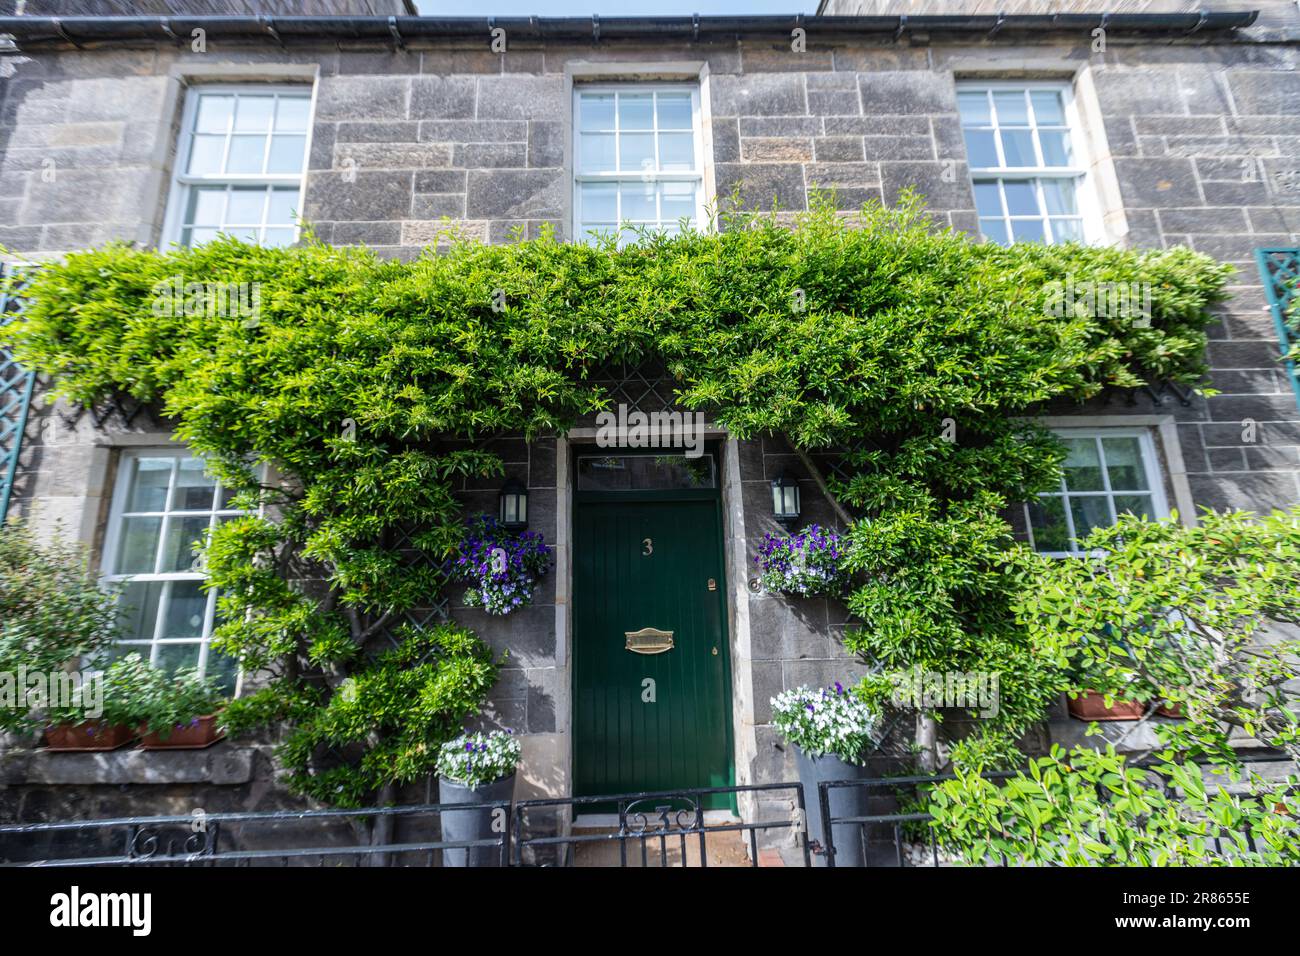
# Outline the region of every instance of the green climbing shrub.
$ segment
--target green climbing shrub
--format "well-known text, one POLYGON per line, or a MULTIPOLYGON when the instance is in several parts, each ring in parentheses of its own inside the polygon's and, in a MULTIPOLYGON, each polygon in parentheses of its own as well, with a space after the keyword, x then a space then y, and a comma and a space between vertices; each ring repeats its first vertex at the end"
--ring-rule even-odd
POLYGON ((26 291, 31 305, 3 334, 25 363, 52 377, 68 399, 89 404, 117 391, 160 405, 176 422, 176 433, 248 507, 264 505, 263 515, 227 522, 206 547, 212 585, 222 592, 218 646, 271 677, 266 690, 232 704, 226 719, 291 726, 282 754, 296 786, 323 798, 356 801, 430 764, 452 715, 471 711, 490 681, 487 655, 458 630, 454 648, 409 632, 394 652, 374 653, 393 621, 435 599, 447 582, 463 523, 454 488, 504 473, 492 443, 502 436, 562 433, 580 416, 608 406, 596 373, 614 363, 664 362, 685 408, 707 410, 739 439, 779 432, 800 452, 835 450, 845 467, 830 489, 853 514, 843 565, 854 576, 847 602, 861 623, 849 646, 888 665, 1004 673, 994 752, 1041 712, 1058 683, 1034 657, 1010 606, 1016 587, 1014 549, 1001 510, 1055 481, 1062 452, 1046 431, 1021 419, 1045 402, 1166 379, 1189 385, 1201 382, 1209 304, 1220 296, 1229 269, 1185 248, 1146 252, 1075 246, 986 246, 932 226, 914 196, 895 208, 867 205, 856 218, 841 217, 824 197, 788 229, 772 217, 731 214, 718 232, 646 237, 634 246, 564 244, 550 235, 502 246, 454 240, 446 253, 403 263, 309 241, 297 248, 262 250, 226 238, 196 249, 161 253, 111 244, 43 267, 26 291), (1049 307, 1050 286, 1074 278, 1150 287, 1150 320, 1049 307), (156 306, 178 280, 214 285, 258 284, 257 315, 225 315, 202 286, 178 308, 156 306), (413 679, 388 653, 420 662, 413 679))

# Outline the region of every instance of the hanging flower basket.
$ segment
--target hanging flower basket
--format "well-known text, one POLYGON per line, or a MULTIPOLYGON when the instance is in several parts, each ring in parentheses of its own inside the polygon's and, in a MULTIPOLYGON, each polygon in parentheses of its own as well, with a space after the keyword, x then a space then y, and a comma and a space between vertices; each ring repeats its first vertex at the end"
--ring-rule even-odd
POLYGON ((838 594, 842 589, 845 575, 841 565, 843 554, 842 538, 835 530, 812 524, 796 534, 789 536, 766 535, 754 560, 759 567, 762 585, 766 591, 803 596, 811 596, 821 594, 838 594))

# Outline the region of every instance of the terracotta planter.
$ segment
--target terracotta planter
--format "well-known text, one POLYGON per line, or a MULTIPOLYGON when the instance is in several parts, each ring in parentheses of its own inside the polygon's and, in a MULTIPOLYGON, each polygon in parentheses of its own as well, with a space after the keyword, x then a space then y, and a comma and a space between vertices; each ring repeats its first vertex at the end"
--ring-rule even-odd
POLYGON ((131 742, 138 734, 128 725, 109 724, 101 720, 91 720, 75 724, 63 723, 46 729, 46 749, 55 752, 87 752, 115 750, 131 742))
POLYGON ((224 734, 219 732, 217 726, 218 714, 211 714, 199 718, 191 725, 181 725, 174 727, 164 740, 157 732, 150 732, 147 726, 143 725, 139 728, 141 736, 141 749, 148 750, 175 749, 199 749, 207 747, 223 738, 224 734))
POLYGON ((1154 713, 1158 716, 1168 718, 1181 719, 1185 717, 1185 711, 1182 704, 1170 705, 1167 703, 1161 703, 1154 713))
POLYGON ((1078 698, 1068 700, 1068 709, 1071 716, 1084 721, 1125 721, 1142 719, 1148 705, 1140 701, 1116 700, 1111 708, 1104 705, 1104 695, 1094 691, 1083 691, 1078 698))

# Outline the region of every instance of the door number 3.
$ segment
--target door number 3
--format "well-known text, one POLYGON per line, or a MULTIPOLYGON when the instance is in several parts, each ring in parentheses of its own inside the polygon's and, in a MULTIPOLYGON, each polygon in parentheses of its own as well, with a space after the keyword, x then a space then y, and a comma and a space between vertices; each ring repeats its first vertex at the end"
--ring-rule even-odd
POLYGON ((643 547, 642 554, 644 556, 649 556, 653 554, 653 540, 647 536, 642 543, 643 547))

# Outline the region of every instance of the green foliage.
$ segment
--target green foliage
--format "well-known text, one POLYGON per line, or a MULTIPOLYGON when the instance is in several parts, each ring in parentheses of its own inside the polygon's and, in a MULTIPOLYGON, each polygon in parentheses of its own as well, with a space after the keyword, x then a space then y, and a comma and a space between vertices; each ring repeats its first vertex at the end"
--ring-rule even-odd
POLYGON ((559 243, 552 236, 498 247, 466 241, 412 263, 382 262, 366 251, 314 245, 262 250, 224 239, 197 249, 156 253, 118 245, 76 254, 40 270, 26 292, 31 305, 4 334, 25 363, 53 377, 67 397, 86 404, 118 390, 163 405, 183 439, 264 515, 226 523, 207 545, 211 584, 221 590, 220 646, 250 669, 271 671, 272 688, 232 705, 227 720, 292 723, 284 753, 296 786, 325 799, 351 800, 428 766, 424 747, 475 703, 470 692, 445 693, 438 711, 399 694, 391 708, 370 698, 410 688, 371 646, 386 624, 439 592, 461 535, 455 486, 503 474, 492 441, 505 435, 559 433, 610 399, 590 378, 607 363, 661 359, 674 377, 682 406, 708 410, 739 439, 781 432, 799 449, 849 449, 850 475, 832 489, 861 519, 850 531, 846 564, 857 577, 848 604, 864 624, 852 647, 882 661, 941 670, 1001 670, 1003 705, 995 729, 1011 736, 1040 711, 1052 685, 1010 610, 1017 560, 1000 510, 1054 481, 1061 452, 1043 429, 1016 421, 1043 403, 1161 379, 1196 385, 1202 376, 1207 306, 1219 296, 1230 269, 1185 249, 1143 253, 1105 248, 974 245, 956 233, 934 231, 914 198, 892 210, 870 204, 851 222, 822 200, 790 230, 764 217, 729 217, 720 233, 652 237, 625 249, 559 243), (1046 286, 1072 277, 1152 287, 1150 327, 1120 317, 1048 314, 1046 286), (155 309, 155 286, 174 277, 216 283, 259 283, 257 320, 155 309), (370 707, 365 717, 339 692, 349 679, 370 707), (254 464, 272 464, 276 480, 261 484, 254 464), (957 441, 942 439, 950 419, 957 441))
POLYGON ((1163 761, 1146 770, 1132 765, 1110 747, 1103 752, 1079 746, 1068 754, 1057 748, 1005 782, 993 782, 978 773, 958 770, 956 779, 936 785, 930 792, 931 825, 941 845, 974 865, 997 863, 1078 866, 1115 865, 1142 866, 1275 866, 1300 864, 1300 794, 1295 776, 1282 785, 1251 776, 1241 792, 1207 784, 1198 765, 1163 761))
POLYGON ((1091 557, 1062 562, 1035 555, 1026 559, 1023 593, 1016 606, 1038 656, 1084 678, 1073 685, 1085 684, 1110 696, 1178 706, 1186 719, 1156 726, 1164 745, 1172 752, 1236 763, 1228 734, 1235 729, 1288 752, 1300 763, 1300 689, 1296 685, 1300 646, 1293 629, 1276 626, 1300 624, 1300 507, 1261 518, 1247 512, 1204 513, 1196 527, 1124 516, 1115 527, 1095 530, 1083 544, 1091 557))
MULTIPOLYGON (((0 672, 16 673, 21 666, 31 673, 54 674, 82 658, 93 659, 107 647, 117 634, 118 618, 114 594, 99 587, 89 568, 82 548, 59 540, 39 543, 27 527, 14 520, 0 527, 0 672)), ((0 707, 0 730, 31 729, 31 715, 25 707, 0 707)))

